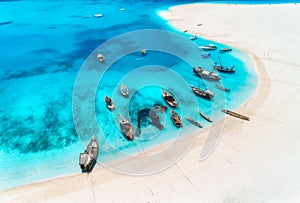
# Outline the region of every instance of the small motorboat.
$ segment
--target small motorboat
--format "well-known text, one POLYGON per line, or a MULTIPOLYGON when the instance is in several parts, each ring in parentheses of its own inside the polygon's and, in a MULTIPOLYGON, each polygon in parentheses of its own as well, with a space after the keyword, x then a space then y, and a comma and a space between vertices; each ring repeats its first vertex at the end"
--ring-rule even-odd
POLYGON ((192 34, 194 35, 190 36, 190 40, 196 40, 197 39, 197 35, 196 34, 192 34))
POLYGON ((226 92, 230 92, 230 89, 218 84, 214 85, 217 86, 215 87, 221 90, 226 92))
POLYGON ((98 147, 99 147, 96 135, 94 135, 94 136, 90 141, 87 146, 87 147, 84 152, 85 153, 80 153, 79 160, 79 164, 82 170, 82 172, 91 172, 96 162, 98 154, 98 147))
POLYGON ((210 51, 218 49, 216 48, 218 47, 213 44, 208 44, 210 45, 201 46, 198 48, 205 50, 206 51, 210 51))
POLYGON ((196 95, 206 99, 211 100, 213 99, 215 94, 214 93, 214 92, 208 89, 204 90, 198 88, 193 86, 191 86, 191 87, 193 91, 196 95))
POLYGON ((212 122, 212 119, 208 116, 202 112, 200 111, 199 110, 199 114, 205 119, 209 122, 212 122))
POLYGON ((200 123, 189 117, 186 117, 186 121, 187 120, 194 125, 200 128, 204 127, 200 124, 200 123))
POLYGON ((221 80, 220 76, 218 74, 211 72, 209 72, 204 69, 200 67, 194 67, 193 72, 194 70, 194 73, 203 79, 210 81, 217 81, 221 80))
POLYGON ((119 123, 122 134, 124 135, 126 139, 131 141, 133 140, 134 132, 131 124, 124 116, 120 114, 119 119, 119 123))
POLYGON ((97 13, 99 14, 95 14, 94 16, 95 18, 99 18, 104 17, 103 14, 97 13))
POLYGON ((120 90, 121 94, 125 97, 128 97, 129 96, 129 92, 128 89, 125 84, 123 84, 120 86, 120 90))
POLYGON ((100 62, 104 62, 105 60, 105 58, 103 54, 99 53, 98 52, 97 57, 100 62))
POLYGON ((162 95, 167 104, 174 108, 177 108, 178 107, 178 103, 175 99, 173 95, 166 91, 167 90, 162 89, 162 95))
POLYGON ((106 96, 105 97, 105 101, 107 108, 111 111, 112 111, 116 108, 115 107, 114 103, 110 97, 106 96))
POLYGON ((173 110, 172 110, 171 114, 171 118, 175 126, 178 128, 182 127, 182 121, 178 114, 178 113, 173 110))
POLYGON ((228 47, 218 50, 222 53, 227 52, 229 52, 233 50, 230 48, 226 48, 228 47))

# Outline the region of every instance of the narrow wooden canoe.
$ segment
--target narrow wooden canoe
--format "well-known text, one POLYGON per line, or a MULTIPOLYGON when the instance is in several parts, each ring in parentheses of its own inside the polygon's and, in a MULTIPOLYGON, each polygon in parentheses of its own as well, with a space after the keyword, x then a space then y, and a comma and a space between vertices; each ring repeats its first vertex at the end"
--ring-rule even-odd
POLYGON ((205 119, 209 122, 213 122, 211 118, 205 114, 203 112, 199 111, 199 114, 205 119))
POLYGON ((246 116, 240 114, 229 110, 223 109, 222 108, 222 112, 223 112, 231 116, 232 116, 245 120, 250 121, 250 118, 246 116))

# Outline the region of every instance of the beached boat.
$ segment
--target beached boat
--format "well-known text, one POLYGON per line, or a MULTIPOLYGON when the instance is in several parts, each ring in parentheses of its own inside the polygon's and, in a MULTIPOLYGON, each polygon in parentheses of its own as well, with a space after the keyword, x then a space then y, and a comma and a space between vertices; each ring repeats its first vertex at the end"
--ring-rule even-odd
POLYGON ((194 69, 193 70, 195 74, 196 74, 203 79, 211 81, 217 81, 221 80, 220 76, 218 74, 211 72, 209 72, 204 69, 200 67, 194 67, 194 69))
POLYGON ((100 62, 104 62, 105 60, 104 55, 100 53, 99 54, 98 52, 97 57, 100 62))
POLYGON ((178 128, 182 127, 182 121, 178 114, 178 113, 173 110, 172 110, 171 114, 171 118, 175 126, 178 128))
POLYGON ((209 90, 210 89, 203 90, 193 86, 191 86, 191 87, 193 91, 196 95, 206 99, 212 100, 214 96, 215 95, 213 91, 209 90))
POLYGON ((218 84, 214 85, 217 86, 215 87, 226 92, 230 92, 230 89, 218 84))
POLYGON ((116 108, 115 107, 114 103, 110 97, 106 96, 105 97, 105 102, 108 109, 112 111, 116 108))
POLYGON ((178 103, 175 99, 173 95, 166 91, 167 90, 162 89, 162 95, 167 104, 174 108, 177 108, 178 107, 178 103))
POLYGON ((125 97, 128 97, 129 96, 129 92, 128 89, 125 84, 123 84, 120 86, 120 90, 121 94, 125 97))
POLYGON ((124 116, 120 114, 119 119, 119 123, 122 134, 124 135, 126 139, 131 141, 133 140, 134 132, 131 124, 124 116))
POLYGON ((202 112, 200 111, 199 110, 199 114, 205 119, 209 122, 212 122, 212 119, 208 116, 202 112))
POLYGON ((188 121, 194 125, 200 128, 204 127, 200 124, 200 123, 193 119, 189 117, 186 117, 187 122, 188 121))
POLYGON ((219 65, 217 65, 216 61, 215 64, 214 63, 213 68, 215 68, 217 71, 227 73, 235 73, 234 66, 226 67, 222 66, 221 62, 220 57, 218 57, 219 61, 219 65))
POLYGON ((190 36, 190 40, 196 40, 197 39, 197 35, 196 34, 192 34, 194 35, 190 36))
POLYGON ((222 112, 226 113, 227 114, 241 119, 249 121, 251 119, 248 117, 235 112, 229 110, 223 109, 222 108, 222 112))
POLYGON ((223 53, 225 52, 229 52, 233 50, 230 48, 226 48, 228 47, 218 50, 223 53))
POLYGON ((98 154, 98 149, 99 147, 96 135, 94 135, 94 136, 90 141, 87 146, 86 151, 85 149, 84 153, 80 153, 79 160, 79 164, 82 170, 82 172, 91 172, 96 162, 98 154))
POLYGON ((217 48, 218 47, 213 44, 208 44, 210 45, 200 46, 199 48, 204 50, 207 51, 216 50, 217 48))

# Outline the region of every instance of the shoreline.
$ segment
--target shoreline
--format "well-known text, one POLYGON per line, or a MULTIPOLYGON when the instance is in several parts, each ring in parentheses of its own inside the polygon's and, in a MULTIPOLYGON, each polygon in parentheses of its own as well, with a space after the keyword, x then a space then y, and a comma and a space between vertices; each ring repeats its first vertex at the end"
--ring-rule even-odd
MULTIPOLYGON (((202 135, 210 130, 210 126, 203 129, 190 149, 178 163, 164 171, 150 176, 140 177, 125 176, 110 171, 100 166, 96 166, 94 170, 90 175, 82 174, 72 174, 10 189, 0 192, 0 200, 6 201, 21 202, 25 199, 32 202, 47 201, 53 202, 58 201, 76 200, 80 199, 84 201, 95 200, 107 202, 113 198, 113 202, 130 202, 130 198, 125 200, 127 191, 129 197, 136 197, 141 203, 150 200, 154 202, 166 200, 176 202, 184 199, 181 193, 170 197, 174 190, 179 191, 177 184, 185 186, 185 190, 193 202, 198 200, 198 192, 202 194, 207 193, 203 200, 222 202, 227 199, 235 201, 248 202, 271 201, 280 196, 284 203, 299 197, 296 192, 291 190, 288 198, 285 189, 282 194, 275 194, 271 197, 264 193, 253 197, 249 197, 255 192, 261 190, 265 192, 274 192, 274 190, 262 187, 273 186, 273 180, 267 181, 262 181, 263 175, 274 179, 275 175, 282 172, 269 166, 274 172, 269 175, 260 165, 268 163, 272 166, 277 165, 274 161, 278 154, 273 155, 269 150, 278 150, 268 143, 270 138, 268 132, 282 142, 284 138, 271 128, 275 128, 279 131, 286 129, 278 127, 274 121, 270 120, 274 114, 267 105, 275 106, 271 102, 277 95, 279 89, 270 68, 274 61, 260 56, 263 51, 257 51, 240 42, 236 42, 225 39, 221 42, 223 36, 208 36, 216 31, 209 30, 206 36, 199 32, 203 37, 235 47, 249 54, 258 74, 258 85, 252 97, 238 108, 241 113, 245 113, 253 119, 248 123, 226 116, 221 140, 214 152, 207 160, 199 163, 198 147, 203 142, 202 135), (127 184, 134 188, 131 194, 128 189, 117 195, 120 188, 119 184, 127 184), (91 197, 85 195, 91 195, 91 188, 102 193, 91 197), (256 183, 252 179, 262 182, 262 186, 255 188, 256 183), (250 135, 246 132, 258 130, 258 135, 250 135), (248 193, 240 189, 244 186, 253 191, 248 193), (163 194, 151 186, 156 186, 164 190, 163 194), (219 166, 222 167, 224 175, 218 174, 219 166), (267 129, 260 125, 261 121, 267 124, 267 129), (200 183, 204 181, 210 182, 206 187, 200 183), (106 186, 114 187, 114 190, 105 189, 106 186), (231 186, 226 184, 226 180, 231 180, 231 186), (163 178, 167 179, 168 184, 164 184, 163 178), (191 183, 190 185, 184 176, 188 177, 191 183), (176 178, 172 173, 176 174, 181 177, 176 178), (207 177, 200 173, 207 173, 207 177), (171 183, 173 189, 168 188, 171 183), (258 55, 252 52, 256 51, 258 55), (267 116, 263 117, 265 112, 267 116)), ((208 6, 207 10, 227 7, 232 8, 236 5, 204 4, 196 5, 198 9, 203 9, 203 6, 208 6)), ((180 8, 189 10, 189 4, 172 7, 170 9, 179 9, 177 15, 182 12, 180 8)), ((298 129, 294 122, 290 133, 298 129)), ((250 7, 253 5, 238 5, 236 7, 250 7)), ((274 146, 281 146, 281 142, 274 142, 274 146)), ((294 190, 299 185, 296 180, 294 190)), ((270 7, 276 7, 281 5, 273 4, 270 7)), ((293 4, 287 7, 300 7, 293 4)), ((295 76, 299 75, 298 71, 294 72, 295 76)), ((300 80, 295 79, 295 85, 300 80)), ((297 144, 300 140, 295 138, 297 144)), ((290 116, 290 111, 285 114, 290 116)), ((125 164, 130 164, 127 159, 125 164)), ((210 22, 212 26, 217 24, 210 22)), ((295 63, 300 65, 299 60, 295 63)), ((179 22, 172 20, 168 22, 179 22)), ((270 59, 274 56, 268 55, 270 59)), ((284 154, 288 155, 289 150, 284 154)), ((264 9, 264 5, 259 5, 264 9)))

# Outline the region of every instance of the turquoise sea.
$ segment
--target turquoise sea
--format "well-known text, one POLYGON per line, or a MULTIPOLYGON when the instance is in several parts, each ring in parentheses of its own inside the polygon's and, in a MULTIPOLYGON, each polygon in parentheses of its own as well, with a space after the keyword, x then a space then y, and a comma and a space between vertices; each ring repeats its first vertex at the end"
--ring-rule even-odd
MULTIPOLYGON (((73 90, 80 68, 88 65, 85 61, 96 48, 108 40, 128 32, 144 29, 152 29, 167 30, 188 39, 190 35, 174 29, 157 14, 159 10, 175 4, 191 3, 194 1, 126 1, 122 0, 110 1, 82 1, 78 0, 46 1, 15 0, 17 1, 0 1, 0 117, 0 191, 18 186, 59 176, 81 172, 78 163, 79 153, 83 151, 88 140, 95 130, 92 126, 74 126, 72 114, 72 102, 73 90), (99 13, 104 14, 99 19, 93 16, 99 13), (85 133, 78 136, 78 130, 85 133)), ((172 138, 178 131, 170 119, 170 107, 166 113, 159 114, 165 129, 160 131, 146 122, 142 124, 142 135, 133 142, 125 140, 114 121, 119 113, 127 114, 135 126, 137 125, 135 118, 139 110, 146 107, 151 108, 156 103, 166 105, 161 96, 161 87, 167 88, 179 98, 182 98, 178 111, 184 117, 188 115, 196 119, 205 126, 210 125, 197 114, 198 108, 217 119, 222 117, 211 114, 223 108, 235 109, 249 99, 255 90, 257 83, 257 76, 246 54, 236 49, 229 53, 220 54, 216 51, 211 52, 211 59, 202 59, 199 54, 189 52, 184 43, 176 42, 182 51, 186 51, 184 60, 171 54, 150 50, 144 58, 137 52, 120 57, 105 73, 97 88, 95 95, 95 110, 99 129, 97 133, 101 143, 106 142, 114 147, 100 149, 99 163, 115 160, 120 151, 133 154, 172 138), (221 74, 223 85, 231 89, 231 93, 225 93, 215 88, 211 82, 204 82, 194 75, 191 66, 183 60, 198 61, 216 62, 219 54, 224 65, 235 65, 237 71, 234 75, 221 74), (209 86, 216 94, 214 103, 194 96, 188 86, 182 86, 183 83, 204 87, 209 86), (110 95, 116 103, 116 111, 112 113, 104 106, 104 95, 110 95), (119 95, 119 85, 124 82, 128 87, 130 92, 135 93, 130 100, 119 95), (178 75, 167 78, 159 73, 170 70, 178 75), (142 85, 149 79, 149 85, 142 85)), ((195 46, 213 43, 220 48, 228 46, 200 38, 192 42, 195 46)), ((184 127, 180 130, 181 134, 198 130, 184 119, 184 127)), ((131 44, 123 44, 124 50, 131 44)), ((237 1, 242 4, 247 1, 237 1)), ((84 113, 85 107, 80 112, 84 113)))

